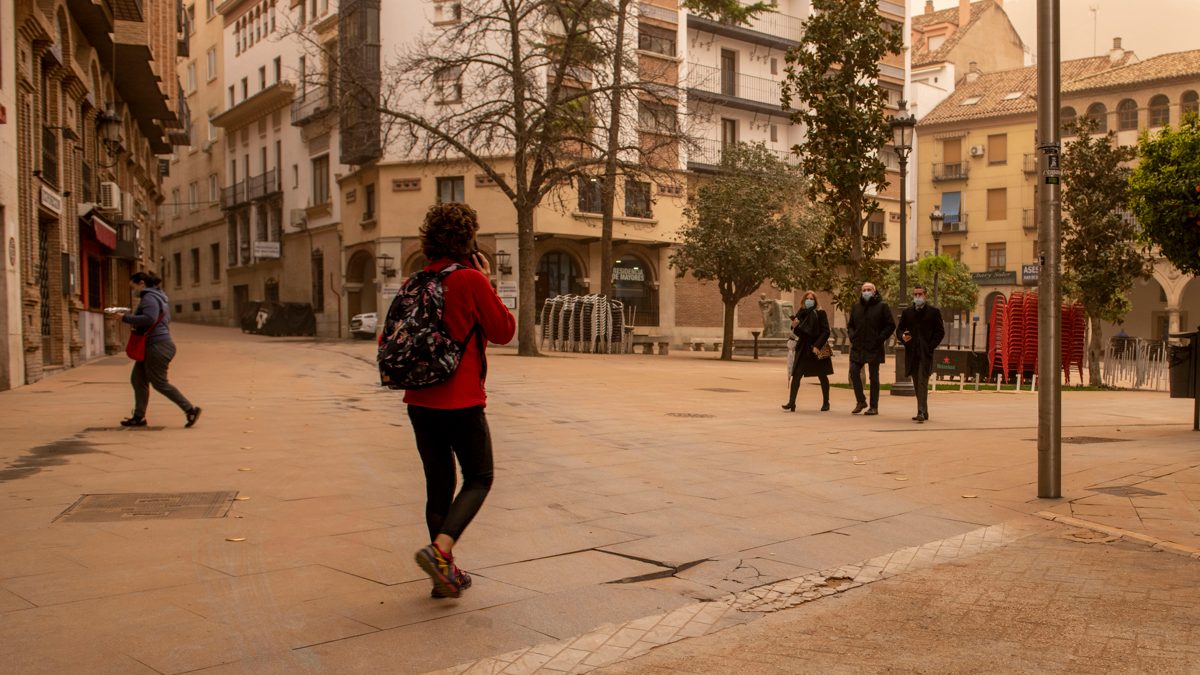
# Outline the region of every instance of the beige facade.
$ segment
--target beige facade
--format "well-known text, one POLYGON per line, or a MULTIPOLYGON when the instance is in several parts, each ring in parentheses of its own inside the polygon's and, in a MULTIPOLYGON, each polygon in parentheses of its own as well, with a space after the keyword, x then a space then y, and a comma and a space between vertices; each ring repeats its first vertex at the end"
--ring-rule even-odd
POLYGON ((0 391, 25 383, 22 335, 22 288, 21 257, 18 253, 19 224, 18 217, 18 162, 16 113, 15 56, 16 33, 14 29, 13 3, 0 3, 0 391))
POLYGON ((215 3, 202 0, 189 0, 183 7, 183 38, 187 45, 186 54, 177 59, 180 85, 187 102, 188 119, 182 121, 189 136, 188 144, 177 148, 170 162, 170 174, 164 181, 164 211, 159 268, 164 278, 164 289, 172 300, 173 320, 217 324, 231 324, 230 299, 226 282, 227 256, 226 222, 221 207, 221 189, 225 184, 227 147, 220 129, 210 121, 223 109, 225 88, 223 43, 224 23, 215 3))
MULTIPOLYGON (((1035 159, 1036 115, 1034 67, 983 75, 963 84, 919 125, 919 192, 922 205, 938 205, 947 216, 939 242, 941 252, 957 256, 968 266, 981 286, 980 302, 974 313, 986 324, 994 297, 1018 290, 1036 290, 1038 279, 1038 230, 1035 215, 1037 180, 1035 159)), ((1063 124, 1075 115, 1093 114, 1105 129, 1118 130, 1118 143, 1134 145, 1140 132, 1168 123, 1177 125, 1184 110, 1194 110, 1200 85, 1200 51, 1171 54, 1140 61, 1116 42, 1110 55, 1063 62, 1063 124)), ((1159 340, 1200 320, 1200 283, 1159 259, 1150 280, 1136 283, 1130 294, 1133 309, 1121 326, 1104 326, 1105 336, 1123 330, 1130 336, 1159 340)), ((918 254, 932 253, 935 247, 927 213, 918 214, 918 254)))

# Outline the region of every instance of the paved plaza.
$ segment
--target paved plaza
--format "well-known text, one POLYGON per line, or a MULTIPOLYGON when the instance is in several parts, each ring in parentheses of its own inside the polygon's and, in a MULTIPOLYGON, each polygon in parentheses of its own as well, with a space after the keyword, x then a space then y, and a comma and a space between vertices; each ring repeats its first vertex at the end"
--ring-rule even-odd
MULTIPOLYGON (((932 422, 915 425, 913 400, 884 396, 879 418, 852 417, 853 393, 834 388, 832 412, 819 413, 819 388, 805 384, 795 414, 780 412, 787 393, 782 358, 718 362, 712 353, 524 358, 499 348, 490 356, 488 412, 498 461, 494 491, 456 553, 476 582, 460 601, 435 601, 411 553, 425 542, 423 477, 399 393, 378 388, 371 343, 248 336, 231 329, 177 325, 172 381, 205 412, 196 429, 183 429, 183 415, 153 393, 146 430, 124 430, 116 424, 129 411, 128 359, 113 356, 0 396, 0 657, 12 673, 157 673, 557 672, 603 667, 614 672, 1200 672, 1200 558, 1200 436, 1190 430, 1191 402, 1140 392, 1065 392, 1063 500, 1036 499, 1036 396, 1027 392, 938 392, 930 401, 932 422), (107 505, 81 496, 122 493, 156 495, 107 505), (178 493, 200 493, 190 511, 177 514, 178 493)), ((834 380, 845 381, 846 363, 839 359, 834 380)))

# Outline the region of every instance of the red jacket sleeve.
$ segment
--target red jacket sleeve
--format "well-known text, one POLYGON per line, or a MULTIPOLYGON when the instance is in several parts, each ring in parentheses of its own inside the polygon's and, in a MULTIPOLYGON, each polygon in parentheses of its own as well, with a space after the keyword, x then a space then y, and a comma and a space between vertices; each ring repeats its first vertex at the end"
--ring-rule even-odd
POLYGON ((515 318, 500 298, 488 279, 481 273, 475 270, 464 270, 463 274, 468 282, 468 287, 478 314, 477 319, 486 339, 495 344, 506 344, 512 340, 515 334, 516 324, 515 318))

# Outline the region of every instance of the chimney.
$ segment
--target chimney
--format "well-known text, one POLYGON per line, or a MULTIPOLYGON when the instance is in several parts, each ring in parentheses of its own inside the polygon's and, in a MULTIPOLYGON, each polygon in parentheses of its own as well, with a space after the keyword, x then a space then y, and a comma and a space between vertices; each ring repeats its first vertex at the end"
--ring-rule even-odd
POLYGON ((935 12, 934 7, 933 0, 926 0, 925 4, 924 13, 926 15, 931 15, 935 12))
POLYGON ((982 75, 982 71, 979 68, 977 62, 971 61, 969 64, 968 71, 966 77, 966 82, 975 82, 982 75))
POLYGON ((970 22, 971 14, 971 0, 960 0, 959 5, 959 9, 958 24, 959 28, 963 28, 970 22))
POLYGON ((1117 64, 1125 57, 1125 52, 1122 47, 1122 38, 1118 37, 1114 37, 1113 42, 1113 47, 1109 55, 1111 65, 1112 64, 1117 64))

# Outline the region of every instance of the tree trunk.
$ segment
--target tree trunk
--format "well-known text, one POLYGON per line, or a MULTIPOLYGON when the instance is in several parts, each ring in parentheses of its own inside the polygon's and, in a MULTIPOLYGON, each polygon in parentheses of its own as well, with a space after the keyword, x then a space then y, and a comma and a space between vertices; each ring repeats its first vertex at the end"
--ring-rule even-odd
POLYGON ((541 309, 535 306, 536 298, 535 276, 537 263, 536 258, 533 216, 534 206, 523 204, 517 208, 518 234, 518 271, 519 275, 518 320, 518 354, 525 356, 539 356, 537 327, 536 323, 537 313, 541 309))
POLYGON ((1089 386, 1098 387, 1103 385, 1101 370, 1101 362, 1103 355, 1102 327, 1099 319, 1095 317, 1089 317, 1091 328, 1087 347, 1088 359, 1089 386))
POLYGON ((603 191, 601 246, 600 285, 600 294, 611 300, 613 292, 612 270, 613 266, 612 239, 615 205, 616 184, 618 164, 618 154, 620 146, 622 91, 624 68, 624 38, 628 11, 632 0, 618 0, 612 67, 612 93, 610 97, 610 114, 603 191))
POLYGON ((736 300, 723 299, 724 308, 723 327, 723 334, 721 360, 731 361, 733 357, 734 321, 737 303, 736 300))

